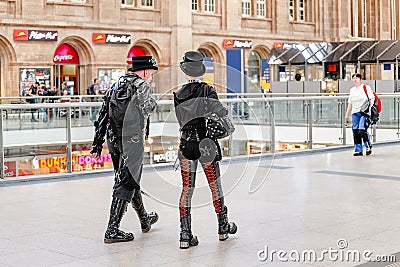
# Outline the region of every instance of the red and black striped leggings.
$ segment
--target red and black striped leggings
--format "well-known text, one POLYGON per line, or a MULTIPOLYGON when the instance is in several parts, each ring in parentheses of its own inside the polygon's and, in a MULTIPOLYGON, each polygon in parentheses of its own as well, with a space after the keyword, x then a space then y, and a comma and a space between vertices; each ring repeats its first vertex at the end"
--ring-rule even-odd
MULTIPOLYGON (((190 216, 191 202, 192 197, 195 186, 196 174, 197 165, 199 161, 197 160, 189 160, 181 155, 180 159, 180 163, 182 180, 182 190, 179 204, 180 216, 190 216)), ((216 213, 220 213, 224 206, 224 200, 220 177, 220 171, 219 164, 216 160, 212 162, 201 162, 204 171, 207 178, 208 183, 211 190, 213 203, 214 207, 216 213)))

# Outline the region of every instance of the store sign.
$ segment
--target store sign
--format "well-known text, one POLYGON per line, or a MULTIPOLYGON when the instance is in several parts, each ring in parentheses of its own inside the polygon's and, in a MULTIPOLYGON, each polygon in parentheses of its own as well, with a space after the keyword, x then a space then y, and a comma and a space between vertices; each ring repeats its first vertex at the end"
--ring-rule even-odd
POLYGON ((261 62, 261 67, 262 79, 269 83, 270 81, 270 65, 268 63, 267 59, 262 59, 261 62))
POLYGON ((335 64, 328 64, 328 72, 337 72, 337 65, 335 64))
POLYGON ((274 44, 274 48, 283 48, 284 44, 285 43, 279 42, 275 42, 274 44))
POLYGON ((138 46, 135 46, 131 47, 131 48, 128 53, 127 60, 127 64, 132 64, 132 57, 139 56, 145 56, 145 54, 143 50, 139 47, 138 46))
POLYGON ((75 49, 71 46, 67 44, 61 44, 56 50, 54 54, 53 61, 56 64, 79 64, 79 57, 75 49))
POLYGON ((223 47, 227 49, 251 49, 252 47, 252 41, 248 40, 238 40, 228 39, 224 39, 223 43, 223 47))
POLYGON ((271 88, 270 83, 271 78, 270 71, 270 66, 267 59, 262 59, 261 62, 261 88, 264 90, 270 91, 271 88))
POLYGON ((100 155, 99 159, 94 159, 91 154, 89 155, 83 156, 79 156, 78 159, 78 163, 79 165, 90 164, 100 163, 107 162, 112 162, 111 154, 104 154, 100 155))
POLYGON ((289 49, 293 48, 294 49, 298 49, 296 48, 300 45, 296 43, 290 43, 278 42, 274 42, 274 48, 285 49, 289 49))
POLYGON ((153 158, 155 162, 159 163, 162 162, 174 162, 177 158, 178 156, 176 151, 170 150, 163 154, 155 154, 153 158))
MULTIPOLYGON (((72 159, 75 165, 76 164, 82 165, 87 164, 91 164, 107 162, 112 162, 112 159, 110 154, 102 154, 99 159, 95 160, 92 156, 93 155, 74 156, 72 159)), ((68 164, 68 158, 66 157, 53 157, 55 158, 40 159, 39 162, 39 167, 42 168, 61 167, 65 164, 68 164)))
POLYGON ((131 42, 131 36, 126 34, 111 34, 97 33, 93 33, 92 35, 92 39, 93 43, 98 44, 130 44, 131 42))
POLYGON ((15 29, 14 32, 14 40, 19 41, 57 41, 58 37, 58 32, 56 31, 35 30, 21 30, 15 29))
POLYGON ((4 177, 8 178, 15 177, 16 177, 16 161, 13 161, 9 162, 5 162, 4 169, 4 177))

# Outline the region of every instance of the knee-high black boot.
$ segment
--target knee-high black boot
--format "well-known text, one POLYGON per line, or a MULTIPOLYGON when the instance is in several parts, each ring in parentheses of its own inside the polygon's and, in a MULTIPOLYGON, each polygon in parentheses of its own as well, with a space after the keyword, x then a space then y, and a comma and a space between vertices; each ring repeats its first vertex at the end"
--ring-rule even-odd
POLYGON ((191 246, 197 246, 199 243, 197 236, 193 236, 191 229, 191 217, 189 214, 188 216, 184 216, 180 217, 181 228, 180 237, 180 248, 182 249, 186 249, 190 247, 191 246))
POLYGON ((199 242, 196 236, 193 236, 191 229, 191 201, 193 193, 195 187, 196 173, 197 165, 197 161, 189 160, 181 156, 180 161, 182 180, 182 190, 179 204, 180 216, 180 225, 181 229, 180 236, 180 249, 186 249, 192 246, 197 246, 199 242))
POLYGON ((110 217, 107 229, 105 233, 104 242, 109 243, 124 242, 131 241, 135 238, 132 233, 126 233, 118 229, 122 218, 126 210, 129 201, 124 200, 114 197, 112 200, 110 212, 110 217))
POLYGON ((153 212, 147 213, 144 207, 144 206, 140 190, 135 190, 135 192, 131 202, 132 206, 136 212, 138 216, 141 226, 142 232, 145 233, 149 232, 151 228, 151 225, 157 222, 159 217, 157 213, 153 212))
POLYGON ((218 221, 218 228, 219 240, 222 241, 223 241, 229 238, 229 234, 235 234, 237 231, 237 227, 235 223, 233 222, 228 222, 227 208, 225 205, 220 213, 217 213, 218 221))

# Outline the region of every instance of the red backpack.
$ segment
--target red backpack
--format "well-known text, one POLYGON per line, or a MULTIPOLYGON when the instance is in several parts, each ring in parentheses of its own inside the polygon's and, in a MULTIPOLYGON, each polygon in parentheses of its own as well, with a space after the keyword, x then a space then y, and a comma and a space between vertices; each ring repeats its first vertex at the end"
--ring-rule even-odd
MULTIPOLYGON (((380 113, 382 109, 381 99, 378 97, 376 93, 372 90, 373 94, 375 98, 375 104, 373 104, 377 106, 377 108, 378 112, 380 113)), ((366 88, 366 87, 365 83, 363 87, 365 93, 368 96, 366 88)))

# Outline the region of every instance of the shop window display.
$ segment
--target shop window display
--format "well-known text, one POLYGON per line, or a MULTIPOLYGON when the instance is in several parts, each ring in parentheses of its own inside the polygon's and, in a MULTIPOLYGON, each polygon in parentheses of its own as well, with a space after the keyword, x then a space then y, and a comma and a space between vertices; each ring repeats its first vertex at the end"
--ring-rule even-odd
MULTIPOLYGON (((23 176, 41 175, 68 172, 68 160, 66 147, 58 145, 49 145, 42 146, 24 146, 23 148, 13 149, 6 149, 5 167, 5 177, 8 179, 14 179, 23 176)), ((110 155, 106 146, 101 156, 98 160, 93 159, 90 153, 91 147, 91 143, 75 143, 73 146, 73 155, 72 159, 73 163, 72 170, 75 172, 85 171, 99 169, 112 169, 112 164, 111 155, 110 155)))
POLYGON ((29 89, 35 82, 39 82, 41 86, 45 86, 46 88, 50 88, 50 68, 21 68, 19 72, 20 74, 20 91, 19 95, 23 96, 27 95, 27 93, 29 89))
POLYGON ((115 69, 109 68, 111 69, 99 69, 98 73, 99 85, 99 89, 101 94, 104 94, 106 90, 110 88, 112 84, 118 80, 121 76, 125 75, 125 70, 123 69, 115 69))

